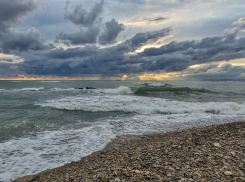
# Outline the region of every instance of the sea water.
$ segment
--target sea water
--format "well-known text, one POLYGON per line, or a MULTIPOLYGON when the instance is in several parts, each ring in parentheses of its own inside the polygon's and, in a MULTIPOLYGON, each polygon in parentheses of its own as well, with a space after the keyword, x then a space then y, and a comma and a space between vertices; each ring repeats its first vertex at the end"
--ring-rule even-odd
POLYGON ((101 149, 113 139, 117 136, 128 134, 137 135, 148 133, 163 132, 186 128, 196 126, 202 126, 219 123, 223 123, 235 121, 244 121, 245 117, 245 82, 171 81, 162 82, 160 81, 118 81, 0 81, 0 181, 6 182, 12 180, 21 176, 33 174, 49 169, 57 167, 69 162, 78 160, 81 158, 101 149), (93 87, 97 89, 86 89, 86 87, 93 87))

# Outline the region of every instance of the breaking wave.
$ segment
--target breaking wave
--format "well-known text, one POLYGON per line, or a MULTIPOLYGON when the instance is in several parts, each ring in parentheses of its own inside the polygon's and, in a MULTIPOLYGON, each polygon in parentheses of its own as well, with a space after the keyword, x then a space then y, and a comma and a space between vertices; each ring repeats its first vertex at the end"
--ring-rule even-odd
POLYGON ((113 94, 120 95, 126 95, 131 94, 133 93, 129 87, 124 86, 120 86, 120 87, 113 89, 98 89, 92 90, 92 92, 97 93, 113 94))
POLYGON ((199 102, 195 103, 191 102, 173 101, 165 99, 157 98, 139 97, 131 95, 94 95, 92 96, 85 96, 67 97, 59 99, 48 100, 43 103, 35 103, 42 107, 49 107, 57 109, 68 110, 78 110, 92 112, 128 112, 142 114, 171 114, 194 113, 204 113, 236 115, 245 115, 245 104, 240 104, 233 102, 209 102, 205 103, 199 102))

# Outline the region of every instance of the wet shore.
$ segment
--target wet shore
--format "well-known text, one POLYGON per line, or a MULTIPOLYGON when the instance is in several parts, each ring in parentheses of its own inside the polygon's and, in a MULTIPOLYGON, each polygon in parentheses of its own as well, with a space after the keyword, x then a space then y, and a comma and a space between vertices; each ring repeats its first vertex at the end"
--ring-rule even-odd
POLYGON ((205 127, 188 129, 165 133, 150 134, 137 136, 121 136, 111 142, 102 150, 83 158, 79 161, 73 162, 57 168, 45 171, 35 175, 17 179, 15 182, 21 182, 70 181, 110 181, 114 182, 133 181, 245 181, 245 122, 233 122, 233 123, 214 125, 205 127))

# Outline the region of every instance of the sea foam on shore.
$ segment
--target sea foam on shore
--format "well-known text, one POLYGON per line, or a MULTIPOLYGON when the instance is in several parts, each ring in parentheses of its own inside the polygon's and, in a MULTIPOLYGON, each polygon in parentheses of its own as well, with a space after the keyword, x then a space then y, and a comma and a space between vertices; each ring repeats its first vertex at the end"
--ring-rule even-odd
MULTIPOLYGON (((58 168, 47 171, 27 178, 37 182, 46 181, 87 181, 85 180, 95 181, 161 181, 244 181, 245 161, 244 157, 245 141, 245 122, 234 122, 232 123, 208 126, 203 128, 195 128, 165 133, 153 134, 134 136, 126 136, 115 139, 102 150, 94 153, 91 155, 83 158, 79 161, 70 163, 58 168)), ((14 181, 19 182, 19 180, 14 181)))

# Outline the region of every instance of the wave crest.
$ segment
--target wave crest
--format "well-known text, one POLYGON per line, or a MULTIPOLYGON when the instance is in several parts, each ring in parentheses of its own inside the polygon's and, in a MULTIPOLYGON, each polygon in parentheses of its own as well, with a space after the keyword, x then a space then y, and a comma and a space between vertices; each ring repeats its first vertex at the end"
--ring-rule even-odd
POLYGON ((113 94, 118 95, 128 95, 133 93, 129 87, 124 86, 120 86, 120 87, 113 89, 99 89, 91 90, 92 92, 97 93, 113 94))
POLYGON ((43 103, 35 104, 44 107, 48 107, 65 110, 79 110, 91 112, 129 112, 143 114, 171 114, 194 113, 206 113, 217 114, 240 115, 245 115, 245 104, 240 104, 233 102, 215 102, 203 103, 199 102, 195 103, 192 102, 174 101, 158 98, 138 97, 131 95, 98 95, 96 96, 83 96, 69 97, 53 100, 49 100, 43 103))

